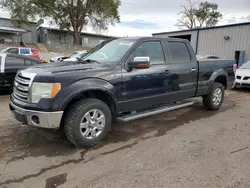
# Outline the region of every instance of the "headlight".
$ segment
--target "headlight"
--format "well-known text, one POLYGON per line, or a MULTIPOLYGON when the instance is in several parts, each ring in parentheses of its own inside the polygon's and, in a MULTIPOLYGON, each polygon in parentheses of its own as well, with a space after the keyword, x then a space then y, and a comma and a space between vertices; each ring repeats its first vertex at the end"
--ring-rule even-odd
POLYGON ((32 103, 38 103, 41 98, 51 98, 55 97, 58 92, 59 92, 61 88, 61 84, 59 83, 43 83, 35 82, 32 84, 32 88, 31 99, 32 103))

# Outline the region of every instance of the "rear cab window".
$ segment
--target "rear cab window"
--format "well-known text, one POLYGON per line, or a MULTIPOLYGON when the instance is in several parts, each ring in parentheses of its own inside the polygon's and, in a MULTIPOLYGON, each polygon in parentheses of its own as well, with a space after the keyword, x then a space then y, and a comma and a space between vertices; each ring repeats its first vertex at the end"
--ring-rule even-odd
POLYGON ((171 62, 172 64, 176 64, 189 63, 191 60, 191 58, 189 50, 185 42, 170 41, 169 40, 168 45, 172 58, 171 62))
POLYGON ((5 51, 7 53, 19 54, 18 53, 18 48, 10 48, 5 51))

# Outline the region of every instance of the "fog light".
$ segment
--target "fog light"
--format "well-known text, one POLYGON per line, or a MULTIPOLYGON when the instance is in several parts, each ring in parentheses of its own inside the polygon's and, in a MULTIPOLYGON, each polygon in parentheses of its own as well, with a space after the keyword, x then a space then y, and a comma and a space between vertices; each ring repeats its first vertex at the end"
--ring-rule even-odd
POLYGON ((35 115, 34 114, 31 118, 32 122, 35 124, 40 124, 39 117, 35 115))

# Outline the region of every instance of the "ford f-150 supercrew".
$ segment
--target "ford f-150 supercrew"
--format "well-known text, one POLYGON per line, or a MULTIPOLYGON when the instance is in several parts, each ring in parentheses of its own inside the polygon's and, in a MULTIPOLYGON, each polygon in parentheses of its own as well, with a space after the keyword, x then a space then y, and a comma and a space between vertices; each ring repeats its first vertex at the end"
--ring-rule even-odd
POLYGON ((10 109, 15 119, 27 125, 42 128, 49 128, 63 130, 68 140, 73 144, 77 146, 89 147, 94 145, 101 141, 107 134, 111 128, 111 124, 117 120, 125 122, 139 118, 176 109, 187 106, 193 102, 184 100, 199 96, 203 97, 203 102, 206 109, 211 110, 215 110, 219 109, 223 102, 224 96, 224 91, 227 86, 227 79, 228 75, 233 75, 233 66, 236 61, 230 60, 210 60, 198 61, 189 42, 185 40, 160 38, 153 37, 131 38, 121 38, 110 41, 101 47, 91 51, 81 61, 71 62, 54 63, 36 66, 18 72, 15 78, 13 92, 10 98, 10 109))

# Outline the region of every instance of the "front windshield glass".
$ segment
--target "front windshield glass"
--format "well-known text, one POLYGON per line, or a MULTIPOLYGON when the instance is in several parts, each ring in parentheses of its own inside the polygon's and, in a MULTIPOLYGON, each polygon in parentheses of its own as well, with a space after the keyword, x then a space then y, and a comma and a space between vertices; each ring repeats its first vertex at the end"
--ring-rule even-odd
POLYGON ((126 39, 122 38, 124 39, 119 39, 113 40, 110 42, 109 42, 100 48, 96 48, 98 49, 86 55, 83 60, 85 60, 89 59, 98 61, 103 62, 114 62, 118 61, 122 58, 135 42, 135 40, 130 39, 126 39))
POLYGON ((249 61, 245 63, 239 68, 242 69, 250 69, 250 61, 249 61))

